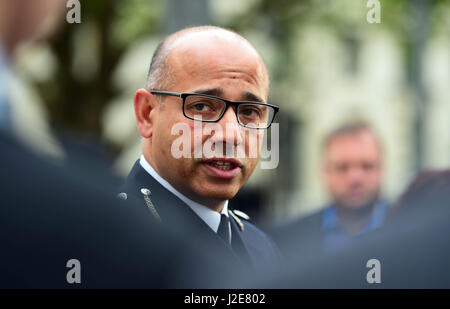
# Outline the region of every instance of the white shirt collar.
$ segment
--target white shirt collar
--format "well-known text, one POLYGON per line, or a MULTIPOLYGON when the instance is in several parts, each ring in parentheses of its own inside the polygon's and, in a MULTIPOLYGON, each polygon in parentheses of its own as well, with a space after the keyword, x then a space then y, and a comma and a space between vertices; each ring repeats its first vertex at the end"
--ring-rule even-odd
MULTIPOLYGON (((184 202, 215 232, 217 233, 220 222, 221 214, 225 214, 228 218, 228 200, 226 201, 224 206, 220 214, 217 212, 207 207, 188 198, 184 195, 178 191, 169 183, 158 174, 154 169, 147 161, 143 155, 141 155, 140 160, 140 165, 157 181, 165 188, 184 202)), ((230 228, 230 236, 231 234, 231 226, 230 228)))

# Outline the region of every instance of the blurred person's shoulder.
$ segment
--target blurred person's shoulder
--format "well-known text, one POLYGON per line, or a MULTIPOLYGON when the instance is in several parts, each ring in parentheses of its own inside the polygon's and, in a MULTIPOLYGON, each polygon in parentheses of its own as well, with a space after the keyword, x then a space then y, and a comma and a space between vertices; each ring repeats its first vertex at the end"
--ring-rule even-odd
POLYGON ((315 212, 306 215, 293 218, 289 218, 277 224, 272 225, 266 229, 271 238, 273 239, 285 257, 292 256, 304 255, 306 251, 318 251, 323 236, 322 227, 324 208, 315 212))
POLYGON ((158 284, 138 274, 143 270, 151 278, 159 272, 156 265, 163 261, 161 252, 174 242, 151 242, 147 235, 166 240, 166 236, 147 224, 147 213, 138 208, 129 209, 119 205, 97 177, 82 176, 79 170, 84 171, 80 166, 61 166, 43 159, 26 148, 10 136, 0 133, 0 164, 2 172, 0 176, 0 189, 2 200, 0 223, 1 230, 0 237, 3 253, 2 257, 0 286, 4 288, 66 288, 71 286, 66 280, 66 263, 71 259, 79 260, 83 270, 84 284, 80 287, 123 287, 144 286, 151 287, 158 284), (135 261, 153 257, 156 266, 135 265, 135 261))
POLYGON ((323 214, 326 208, 314 212, 304 215, 299 216, 292 218, 288 218, 279 223, 275 224, 268 228, 268 232, 273 238, 277 240, 281 238, 285 238, 289 235, 301 233, 297 237, 302 235, 303 231, 307 231, 319 233, 321 230, 323 218, 323 214))

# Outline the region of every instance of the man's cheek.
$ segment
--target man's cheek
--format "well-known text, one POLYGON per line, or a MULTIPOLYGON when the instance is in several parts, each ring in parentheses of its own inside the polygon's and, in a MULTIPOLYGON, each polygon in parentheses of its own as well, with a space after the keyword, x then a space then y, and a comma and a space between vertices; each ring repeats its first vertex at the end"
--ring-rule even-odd
POLYGON ((246 163, 245 164, 247 168, 243 171, 248 175, 243 175, 246 176, 248 178, 253 172, 257 165, 258 160, 254 158, 253 159, 249 158, 250 159, 246 159, 246 163))
POLYGON ((191 171, 191 166, 189 161, 185 159, 177 159, 177 161, 173 162, 173 164, 171 168, 176 169, 176 170, 180 177, 181 178, 188 182, 189 182, 189 178, 194 174, 192 170, 191 171))
POLYGON ((160 149, 160 150, 165 157, 165 158, 170 160, 175 158, 174 157, 172 154, 171 147, 171 146, 173 142, 174 141, 170 140, 167 138, 162 137, 158 144, 160 149))
POLYGON ((244 139, 245 143, 240 145, 242 148, 245 144, 245 158, 256 159, 257 162, 258 157, 259 159, 263 139, 262 138, 263 135, 254 130, 247 130, 244 135, 244 139))

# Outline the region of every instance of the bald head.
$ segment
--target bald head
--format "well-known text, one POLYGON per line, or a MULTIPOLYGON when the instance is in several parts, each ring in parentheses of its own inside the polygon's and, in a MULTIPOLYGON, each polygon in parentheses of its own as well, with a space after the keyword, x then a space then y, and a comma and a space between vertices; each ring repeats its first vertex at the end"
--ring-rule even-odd
POLYGON ((201 58, 208 57, 207 61, 201 61, 208 65, 214 65, 214 59, 221 60, 236 61, 236 59, 252 64, 257 63, 255 77, 264 88, 268 89, 269 81, 267 71, 262 58, 256 50, 245 38, 234 32, 223 28, 212 26, 200 26, 198 27, 186 28, 167 37, 164 41, 160 43, 153 56, 147 80, 147 89, 156 89, 169 90, 175 87, 180 77, 180 73, 184 72, 186 63, 194 61, 196 56, 201 58))

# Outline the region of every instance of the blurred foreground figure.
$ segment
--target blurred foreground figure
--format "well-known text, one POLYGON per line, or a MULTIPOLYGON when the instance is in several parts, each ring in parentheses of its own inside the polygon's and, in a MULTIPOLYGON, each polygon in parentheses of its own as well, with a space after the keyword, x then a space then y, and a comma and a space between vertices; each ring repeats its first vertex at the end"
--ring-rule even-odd
POLYGON ((293 261, 282 271, 271 275, 271 279, 260 286, 276 288, 431 288, 450 288, 450 277, 448 271, 450 264, 450 170, 436 172, 426 172, 419 175, 396 205, 396 210, 382 229, 361 236, 346 247, 329 254, 317 256, 309 260, 293 261))
MULTIPOLYGON (((151 216, 146 207, 128 207, 121 204, 108 191, 115 176, 96 171, 97 162, 75 161, 88 163, 88 168, 70 161, 64 166, 58 166, 35 155, 22 146, 11 133, 8 109, 15 102, 10 102, 5 88, 0 89, 0 197, 0 242, 2 246, 0 257, 0 288, 150 288, 173 287, 221 287, 217 277, 209 278, 211 270, 220 268, 229 273, 214 253, 190 245, 190 241, 173 235, 162 227, 149 224, 151 216), (89 173, 82 172, 90 169, 89 173), (200 265, 203 272, 199 272, 200 265)), ((0 82, 5 74, 9 74, 9 64, 18 44, 40 36, 41 26, 48 25, 49 18, 62 19, 66 1, 54 0, 39 1, 19 0, 0 0, 0 82)), ((71 158, 84 155, 74 153, 71 158)), ((183 222, 176 222, 181 227, 183 222)))
POLYGON ((33 146, 46 153, 55 154, 55 145, 50 146, 53 140, 48 135, 46 124, 41 115, 35 116, 32 123, 34 126, 29 134, 26 125, 22 124, 27 117, 23 115, 19 115, 21 108, 26 108, 27 111, 35 109, 28 101, 23 99, 13 105, 10 101, 12 97, 21 97, 22 94, 13 93, 12 89, 26 92, 25 87, 21 87, 20 78, 10 69, 10 65, 16 52, 22 44, 31 41, 45 38, 52 34, 64 20, 63 14, 65 11, 65 1, 52 0, 36 1, 28 1, 20 0, 16 1, 0 0, 0 128, 4 131, 8 131, 25 140, 33 146), (37 138, 45 139, 45 141, 35 142, 37 138), (46 149, 39 145, 47 145, 46 149))
POLYGON ((194 277, 191 273, 201 265, 206 272, 210 264, 217 261, 216 267, 221 266, 213 252, 207 255, 196 254, 202 249, 189 247, 189 240, 173 236, 162 228, 147 223, 151 220, 148 209, 135 207, 128 208, 109 197, 110 191, 106 190, 111 175, 95 176, 79 172, 84 166, 76 166, 63 168, 42 160, 0 132, 0 171, 0 194, 2 198, 0 212, 0 241, 2 245, 2 252, 0 260, 0 288, 110 288, 213 287, 220 284, 216 278, 211 281, 202 281, 201 273, 194 277), (73 258, 80 262, 80 283, 69 283, 67 276, 73 265, 67 264, 73 258))
POLYGON ((388 207, 386 202, 380 199, 379 195, 382 181, 382 157, 381 146, 376 135, 368 125, 359 122, 342 125, 330 133, 325 139, 322 172, 332 202, 322 210, 316 213, 289 223, 274 232, 274 237, 284 251, 292 251, 294 245, 301 253, 302 247, 306 250, 301 255, 307 255, 313 250, 319 252, 323 251, 327 252, 345 246, 354 238, 376 229, 383 225, 388 207))
POLYGON ((265 66, 259 54, 247 40, 234 32, 213 26, 202 26, 182 30, 167 37, 159 46, 153 56, 149 72, 147 89, 139 89, 133 98, 137 125, 142 138, 142 156, 134 165, 119 196, 126 201, 127 207, 148 207, 155 220, 175 232, 190 238, 197 244, 202 244, 208 252, 213 252, 220 256, 226 265, 240 266, 263 269, 277 264, 279 257, 277 248, 265 234, 249 221, 246 215, 229 207, 228 200, 234 197, 251 175, 258 160, 264 132, 271 124, 279 107, 265 103, 268 97, 268 78, 265 66))

